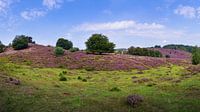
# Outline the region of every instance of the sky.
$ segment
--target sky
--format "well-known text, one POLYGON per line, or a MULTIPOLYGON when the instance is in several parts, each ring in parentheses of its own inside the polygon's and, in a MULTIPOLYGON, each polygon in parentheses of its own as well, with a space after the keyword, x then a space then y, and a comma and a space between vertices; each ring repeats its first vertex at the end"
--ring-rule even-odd
POLYGON ((155 45, 178 44, 196 45, 200 46, 200 0, 0 0, 0 40, 5 44, 10 44, 16 35, 25 35, 32 36, 37 43, 45 45, 55 45, 58 38, 62 37, 72 41, 75 47, 85 48, 85 42, 93 33, 98 33, 106 35, 110 41, 115 43, 117 48, 127 48, 131 46, 150 47, 155 45))

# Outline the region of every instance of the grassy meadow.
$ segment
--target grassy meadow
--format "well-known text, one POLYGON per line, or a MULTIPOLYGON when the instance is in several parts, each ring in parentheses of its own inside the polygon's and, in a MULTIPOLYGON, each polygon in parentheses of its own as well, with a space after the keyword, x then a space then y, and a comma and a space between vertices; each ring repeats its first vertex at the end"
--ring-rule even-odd
POLYGON ((91 71, 83 69, 76 70, 72 70, 60 68, 34 68, 24 64, 24 65, 15 64, 10 62, 5 58, 0 58, 0 65, 0 112, 73 112, 143 112, 198 112, 200 109, 200 74, 190 74, 183 66, 172 65, 141 71, 134 70, 128 71, 91 71), (135 108, 132 107, 127 104, 127 96, 132 94, 138 94, 144 97, 144 101, 135 108), (5 81, 9 76, 20 80, 21 84, 16 86, 5 81), (68 81, 59 81, 60 75, 61 72, 68 81))

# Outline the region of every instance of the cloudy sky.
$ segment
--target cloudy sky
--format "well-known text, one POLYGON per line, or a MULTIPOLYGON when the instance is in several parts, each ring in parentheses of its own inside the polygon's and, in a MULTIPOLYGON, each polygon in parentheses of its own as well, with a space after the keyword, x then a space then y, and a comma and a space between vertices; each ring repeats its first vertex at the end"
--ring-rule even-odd
POLYGON ((0 40, 6 44, 10 43, 15 36, 23 34, 32 36, 37 43, 48 45, 55 45, 56 41, 59 37, 63 37, 73 41, 74 45, 81 48, 85 48, 84 42, 88 39, 91 34, 96 33, 101 33, 109 37, 110 41, 115 42, 118 48, 126 48, 130 46, 149 46, 171 44, 179 44, 200 45, 200 0, 0 0, 0 40))

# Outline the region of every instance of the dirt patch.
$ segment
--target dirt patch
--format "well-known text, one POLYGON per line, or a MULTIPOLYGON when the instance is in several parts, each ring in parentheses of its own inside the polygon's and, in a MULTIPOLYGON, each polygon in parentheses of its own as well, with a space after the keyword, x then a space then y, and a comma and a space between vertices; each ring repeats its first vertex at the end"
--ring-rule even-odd
POLYGON ((20 80, 16 79, 9 77, 11 78, 7 78, 6 80, 6 84, 7 83, 15 85, 20 85, 21 84, 20 80))

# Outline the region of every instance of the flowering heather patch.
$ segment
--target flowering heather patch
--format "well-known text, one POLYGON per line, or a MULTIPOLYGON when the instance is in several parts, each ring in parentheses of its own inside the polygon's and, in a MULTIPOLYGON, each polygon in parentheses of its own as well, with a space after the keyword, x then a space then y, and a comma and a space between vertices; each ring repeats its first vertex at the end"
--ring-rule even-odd
POLYGON ((11 50, 0 55, 3 57, 9 57, 9 58, 12 62, 26 64, 23 62, 27 62, 27 61, 31 63, 30 65, 36 67, 63 67, 71 69, 79 69, 92 68, 95 70, 130 70, 134 69, 143 70, 151 68, 169 64, 170 63, 180 65, 186 65, 191 62, 185 60, 185 59, 170 58, 170 59, 163 58, 143 57, 139 56, 123 55, 117 55, 113 54, 101 55, 86 54, 86 53, 81 51, 75 52, 73 52, 65 51, 64 56, 58 57, 56 57, 53 53, 53 48, 39 45, 33 45, 27 49, 16 52, 14 52, 11 50))
POLYGON ((162 53, 164 57, 167 55, 171 58, 186 59, 191 59, 191 53, 185 51, 179 50, 170 49, 160 48, 155 48, 152 50, 156 50, 162 53))

